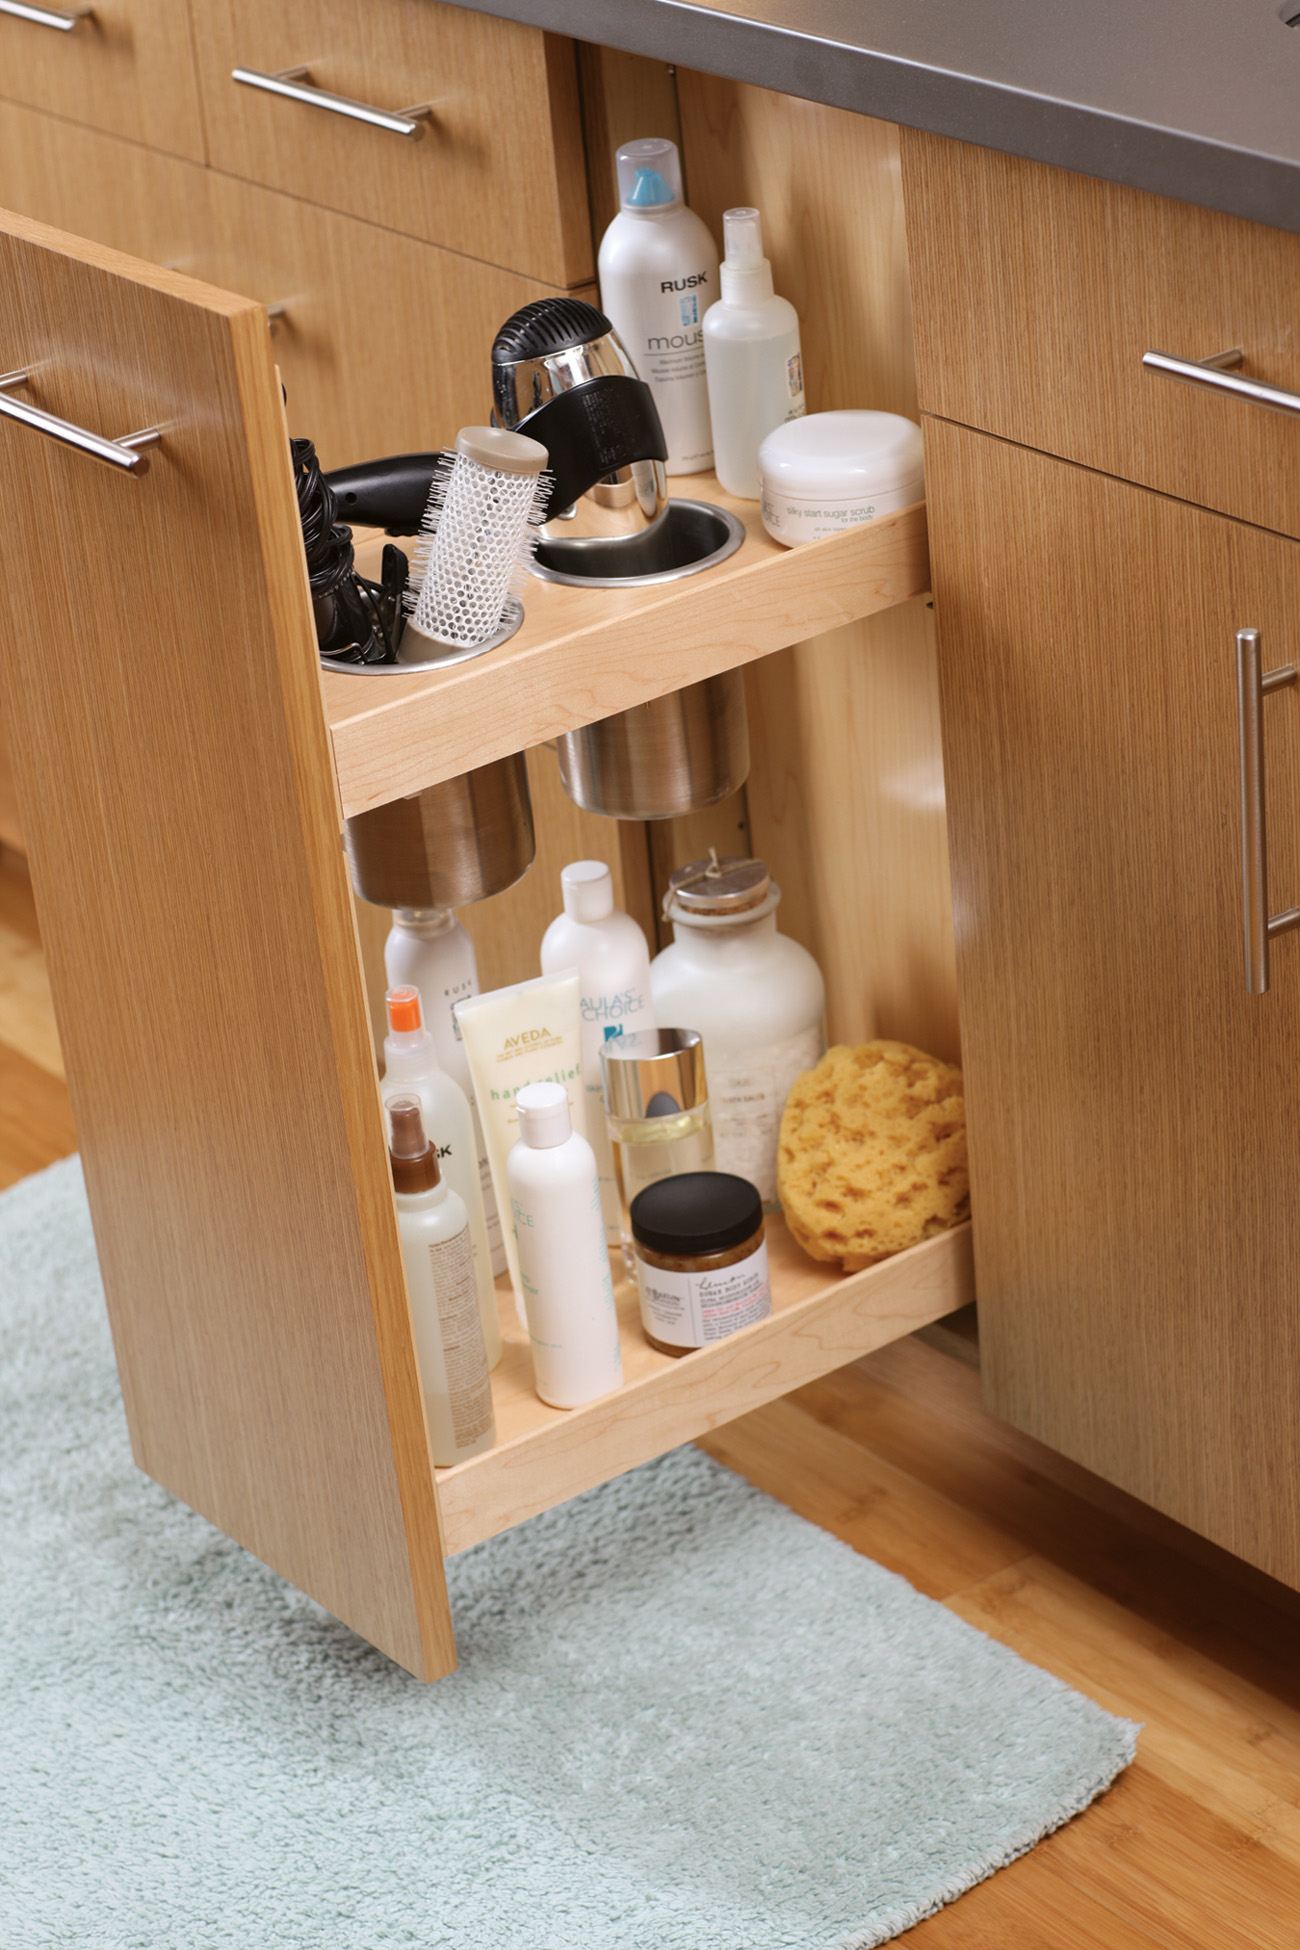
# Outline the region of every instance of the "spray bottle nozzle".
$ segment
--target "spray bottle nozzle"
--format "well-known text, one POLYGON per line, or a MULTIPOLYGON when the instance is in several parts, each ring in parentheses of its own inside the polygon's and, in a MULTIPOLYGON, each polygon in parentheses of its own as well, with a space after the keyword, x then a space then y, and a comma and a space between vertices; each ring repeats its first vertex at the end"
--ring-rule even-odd
POLYGON ((412 986, 404 986, 389 989, 386 993, 386 999, 390 1032, 397 1034, 418 1031, 422 1026, 421 1000, 418 989, 412 986))
POLYGON ((728 265, 739 268, 760 264, 763 260, 761 213, 754 207, 738 207, 725 211, 724 218, 725 260, 728 265))
POLYGON ((392 1098, 387 1105, 391 1128, 390 1149, 394 1158, 409 1159, 422 1158, 430 1148, 429 1141, 424 1129, 421 1103, 414 1095, 392 1098))

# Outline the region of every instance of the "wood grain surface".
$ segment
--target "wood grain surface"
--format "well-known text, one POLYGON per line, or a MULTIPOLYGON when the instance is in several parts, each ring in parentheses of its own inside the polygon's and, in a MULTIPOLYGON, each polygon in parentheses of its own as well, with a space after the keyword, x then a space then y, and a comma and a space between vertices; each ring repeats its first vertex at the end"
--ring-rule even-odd
POLYGON ((911 252, 920 394, 924 409, 1286 533, 1300 535, 1300 447, 1291 418, 1145 372, 1140 359, 1151 348, 1194 362, 1237 346, 1245 352, 1244 374, 1293 392, 1300 391, 1300 346, 1294 326, 1300 243, 1294 235, 1100 180, 906 129, 902 145, 911 252))
MULTIPOLYGON (((594 268, 585 182, 574 44, 531 28, 431 0, 283 0, 271 9, 254 0, 208 0, 194 9, 194 38, 210 158, 216 168, 560 286, 586 283, 594 268), (430 102, 434 113, 417 142, 231 81, 236 65, 269 73, 306 64, 313 86, 393 112, 430 102)), ((430 357, 455 329, 454 316, 429 316, 430 357)))
POLYGON ((558 1411, 541 1402, 533 1390, 531 1351, 507 1279, 497 1282, 504 1355, 492 1378, 498 1440, 491 1452, 437 1473, 445 1543, 450 1555, 735 1417, 967 1303, 973 1298, 968 1224, 848 1277, 808 1259, 776 1217, 766 1221, 773 1294, 772 1316, 707 1348, 677 1358, 655 1351, 643 1337, 636 1287, 613 1256, 625 1380, 619 1391, 577 1410, 558 1411))
POLYGON ((11 421, 0 426, 5 556, 34 570, 7 587, 8 627, 0 683, 133 1446, 140 1465, 413 1671, 434 1675, 454 1665, 429 1456, 379 1114, 353 922, 317 689, 315 643, 266 315, 246 302, 11 216, 0 231, 0 343, 7 368, 32 367, 36 405, 110 435, 158 423, 165 437, 144 479, 130 479, 11 421), (36 603, 41 657, 18 656, 32 631, 36 603))
POLYGON ((515 636, 497 649, 441 671, 381 676, 323 671, 321 683, 345 816, 388 801, 517 749, 543 743, 566 731, 769 653, 816 625, 827 627, 906 600, 929 586, 924 504, 817 542, 788 550, 765 535, 756 503, 734 502, 710 475, 689 476, 691 496, 734 509, 746 527, 746 540, 730 560, 693 578, 611 592, 530 581, 525 592, 525 620, 515 636))
MULTIPOLYGON (((925 606, 911 603, 826 633, 809 625, 807 640, 747 670, 754 758, 747 786, 750 838, 783 890, 780 926, 815 954, 827 981, 829 1035, 850 1043, 885 1034, 955 1058, 958 1039, 932 617, 925 606)), ((799 311, 809 411, 871 407, 916 418, 907 260, 896 129, 889 124, 714 77, 679 71, 683 134, 691 201, 721 239, 723 210, 742 203, 759 206, 776 287, 799 311)))
POLYGON ((555 287, 457 255, 384 228, 0 101, 0 205, 284 310, 273 337, 292 432, 312 438, 325 466, 451 444, 460 426, 484 422, 491 406, 489 348, 500 325, 522 304, 554 293, 555 287))
POLYGON ((25 841, 23 837, 15 782, 3 721, 0 717, 0 849, 6 848, 19 855, 25 854, 25 841))
POLYGON ((205 152, 187 6, 175 0, 95 0, 93 13, 69 32, 57 32, 11 16, 0 17, 0 95, 129 138, 136 142, 202 162, 205 152))
MULTIPOLYGON (((1272 991, 1254 998, 1244 988, 1234 633, 1245 625, 1262 630, 1266 667, 1289 660, 1300 632, 1300 548, 1290 541, 939 420, 927 423, 958 950, 985 1385, 995 1411, 1287 1583, 1300 1584, 1300 1432, 1294 1382, 1300 1367, 1300 1156, 1295 1141, 1300 1045, 1300 946, 1291 936, 1274 943, 1272 991)), ((1300 697, 1288 690, 1266 701, 1271 907, 1300 901, 1300 697)))

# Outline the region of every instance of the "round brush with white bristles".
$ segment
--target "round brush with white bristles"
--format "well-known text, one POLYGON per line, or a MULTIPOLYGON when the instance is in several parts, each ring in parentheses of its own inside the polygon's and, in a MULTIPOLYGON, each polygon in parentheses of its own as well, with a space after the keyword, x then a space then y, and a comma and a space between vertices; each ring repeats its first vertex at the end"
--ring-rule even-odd
POLYGON ((453 451, 443 453, 432 481, 404 601, 410 617, 406 630, 458 650, 485 647, 503 628, 514 587, 537 545, 537 524, 543 519, 551 487, 546 447, 523 435, 493 427, 468 427, 459 432, 453 451))

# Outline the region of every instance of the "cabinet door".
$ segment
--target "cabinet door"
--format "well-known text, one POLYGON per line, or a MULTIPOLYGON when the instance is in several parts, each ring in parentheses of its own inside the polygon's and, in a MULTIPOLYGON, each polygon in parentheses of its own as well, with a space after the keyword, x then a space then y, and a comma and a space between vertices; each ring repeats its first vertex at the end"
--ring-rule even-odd
MULTIPOLYGON (((1291 1585, 1300 1586, 1300 935, 1274 941, 1270 992, 1248 994, 1244 973, 1235 631, 1259 628, 1268 668, 1300 657, 1300 544, 941 421, 928 422, 927 456, 981 1330, 988 1400, 994 1411, 1291 1585)), ((1294 687, 1268 696, 1264 708, 1271 906, 1300 903, 1300 695, 1294 687)))
POLYGON ((300 531, 266 315, 257 305, 15 217, 0 220, 0 371, 31 375, 11 396, 47 418, 36 426, 0 416, 0 551, 23 572, 5 577, 0 689, 134 1453, 141 1467, 409 1668, 433 1677, 453 1664, 436 1508, 325 727, 300 531), (111 438, 161 428, 143 479, 53 438, 60 421, 111 438))

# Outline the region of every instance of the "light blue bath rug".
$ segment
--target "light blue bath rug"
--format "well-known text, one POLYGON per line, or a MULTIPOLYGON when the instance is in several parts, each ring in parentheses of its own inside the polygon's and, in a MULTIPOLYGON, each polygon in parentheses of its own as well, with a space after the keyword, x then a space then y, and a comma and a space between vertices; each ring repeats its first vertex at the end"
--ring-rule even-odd
POLYGON ((0 1944, 13 1950, 659 1950, 847 1950, 880 1943, 951 1900, 1086 1806, 1132 1758, 1136 1731, 688 1447, 469 1552, 449 1565, 461 1670, 432 1688, 417 1683, 136 1471, 129 1454, 78 1163, 72 1158, 0 1196, 0 1944))

